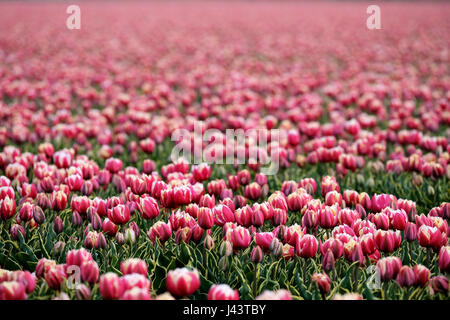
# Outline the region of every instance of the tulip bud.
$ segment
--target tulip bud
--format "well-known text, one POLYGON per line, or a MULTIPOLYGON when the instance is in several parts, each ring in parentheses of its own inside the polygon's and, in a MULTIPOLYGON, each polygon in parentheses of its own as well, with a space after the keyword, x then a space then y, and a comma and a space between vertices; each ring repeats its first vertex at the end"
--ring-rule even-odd
POLYGON ((214 239, 209 235, 207 235, 204 240, 204 247, 209 250, 213 249, 214 247, 214 239))
POLYGON ((120 245, 123 245, 125 242, 124 234, 120 232, 118 232, 115 237, 116 242, 120 245))
POLYGON ((421 175, 416 173, 413 173, 412 182, 413 184, 417 186, 421 186, 423 183, 423 179, 421 175))
POLYGON ((333 252, 332 253, 331 249, 328 249, 328 250, 324 256, 323 255, 322 266, 323 268, 327 273, 335 268, 335 260, 333 252))
POLYGON ((407 241, 411 242, 416 240, 417 238, 417 225, 413 223, 407 223, 407 224, 404 231, 404 236, 407 241))
POLYGON ((63 241, 60 241, 56 242, 53 248, 53 252, 57 255, 59 255, 64 251, 65 247, 65 243, 63 241))
POLYGON ((269 247, 270 250, 275 257, 279 257, 282 254, 283 246, 282 242, 280 241, 276 238, 274 238, 271 242, 270 246, 269 247))
POLYGON ((442 246, 439 252, 438 261, 439 267, 442 271, 446 272, 450 272, 450 246, 442 246))
POLYGON ((53 228, 54 232, 58 234, 62 232, 64 228, 64 224, 62 220, 59 216, 57 216, 54 221, 53 228))
POLYGON ((75 295, 78 301, 79 300, 90 300, 91 298, 91 291, 86 285, 82 284, 78 284, 75 295))
POLYGON ((13 224, 10 229, 11 238, 14 240, 18 240, 19 238, 19 233, 21 233, 24 239, 26 235, 26 231, 23 226, 22 226, 18 224, 13 224))
POLYGON ((323 273, 314 273, 312 277, 312 281, 316 283, 319 289, 322 294, 327 294, 330 290, 331 285, 331 281, 327 274, 323 273))
POLYGON ((359 214, 362 219, 364 219, 365 218, 367 214, 366 215, 366 211, 362 205, 358 203, 357 205, 356 203, 355 209, 359 214))
POLYGON ((432 289, 434 293, 442 293, 446 294, 449 290, 449 283, 448 279, 444 276, 436 276, 432 278, 431 279, 430 281, 432 289))
POLYGON ((140 229, 136 222, 135 223, 134 221, 129 224, 129 228, 131 228, 134 232, 136 236, 137 239, 140 235, 140 229))
POLYGON ((136 239, 136 237, 135 233, 132 228, 127 228, 124 232, 124 239, 126 243, 130 244, 130 245, 135 243, 136 239))
POLYGON ((263 258, 263 253, 261 247, 257 246, 253 248, 251 252, 251 256, 250 258, 252 262, 256 264, 261 262, 263 258))
POLYGON ((402 266, 398 274, 396 279, 398 283, 401 287, 407 287, 412 286, 415 282, 416 281, 414 271, 408 266, 402 266))
POLYGON ((100 230, 98 229, 102 228, 102 221, 98 213, 96 212, 92 212, 90 216, 91 225, 94 231, 95 230, 100 230))
POLYGON ((222 258, 220 258, 219 263, 218 262, 219 266, 219 267, 222 271, 226 271, 228 267, 228 261, 227 256, 222 256, 222 258))
POLYGON ((76 226, 81 226, 82 222, 82 218, 80 214, 76 211, 74 211, 72 215, 72 224, 76 226))
POLYGON ((232 255, 233 251, 233 245, 231 241, 225 240, 225 242, 224 240, 220 246, 219 251, 220 256, 224 256, 228 257, 228 256, 232 255))
POLYGON ((33 211, 33 217, 34 221, 38 224, 42 224, 45 220, 46 218, 44 213, 42 209, 38 206, 34 206, 33 211))

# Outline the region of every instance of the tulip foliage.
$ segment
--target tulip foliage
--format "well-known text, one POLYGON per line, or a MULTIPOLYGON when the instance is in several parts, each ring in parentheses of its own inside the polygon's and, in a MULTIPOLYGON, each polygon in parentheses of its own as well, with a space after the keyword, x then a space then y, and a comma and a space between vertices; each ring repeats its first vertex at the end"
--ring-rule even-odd
POLYGON ((177 9, 164 3, 115 3, 107 8, 94 3, 83 3, 83 30, 61 32, 60 20, 47 17, 61 13, 61 4, 46 3, 38 16, 33 14, 33 5, 0 3, 0 18, 0 222, 0 300, 23 299, 133 300, 200 299, 220 300, 401 299, 449 299, 450 251, 449 235, 450 205, 450 102, 447 9, 441 11, 439 4, 385 5, 384 30, 370 32, 360 25, 365 8, 358 4, 346 4, 356 10, 337 10, 338 4, 255 3, 184 4, 177 9), (250 130, 255 128, 278 131, 265 148, 256 143, 264 137, 246 136, 243 143, 232 150, 247 155, 245 163, 208 161, 208 156, 220 156, 231 146, 226 129, 250 130), (273 153, 279 161, 275 174, 264 173, 263 164, 249 155, 273 153), (176 146, 184 145, 192 152, 199 143, 204 156, 200 161, 172 156, 176 146), (198 123, 215 134, 198 138, 193 132, 198 123), (176 129, 183 129, 189 136, 174 139, 176 129), (21 19, 23 27, 9 28, 21 19), (147 20, 146 12, 159 12, 147 20), (402 23, 409 18, 415 25, 402 23))

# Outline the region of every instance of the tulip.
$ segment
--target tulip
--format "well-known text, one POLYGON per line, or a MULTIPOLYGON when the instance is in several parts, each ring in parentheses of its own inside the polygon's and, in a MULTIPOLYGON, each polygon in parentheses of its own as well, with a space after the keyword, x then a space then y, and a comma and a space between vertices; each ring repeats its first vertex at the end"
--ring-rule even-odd
POLYGON ((62 191, 54 191, 51 197, 52 206, 53 210, 57 211, 61 211, 65 209, 68 201, 67 194, 62 191))
POLYGON ((360 237, 359 242, 361 246, 362 252, 363 250, 364 255, 370 255, 375 252, 376 248, 375 242, 372 234, 368 233, 370 234, 364 234, 364 235, 360 237))
POLYGON ((130 290, 130 289, 134 288, 138 288, 143 289, 147 291, 150 291, 151 287, 151 281, 145 276, 141 274, 137 273, 131 273, 125 275, 121 277, 122 283, 124 287, 124 291, 130 290))
POLYGON ((439 267, 440 269, 445 272, 450 272, 450 246, 442 246, 439 252, 439 261, 438 259, 439 267))
POLYGON ((216 285, 212 285, 208 292, 208 300, 239 300, 239 294, 238 290, 233 290, 231 287, 226 284, 214 284, 216 285))
MULTIPOLYGON (((8 280, 13 281, 17 281, 23 284, 25 288, 26 293, 28 294, 33 292, 36 286, 36 280, 34 275, 33 275, 28 271, 23 271, 19 270, 12 273, 10 279, 8 280)), ((2 282, 1 279, 0 282, 2 282)))
POLYGON ((146 290, 139 288, 133 288, 124 292, 120 299, 123 300, 151 300, 151 296, 149 292, 146 290))
POLYGON ((274 208, 273 211, 272 221, 275 226, 284 225, 286 224, 287 220, 287 210, 285 210, 278 208, 274 208))
POLYGON ((153 197, 147 196, 145 196, 140 198, 140 200, 138 208, 141 215, 144 219, 152 219, 156 218, 159 214, 160 210, 157 202, 153 197))
POLYGON ((81 226, 82 222, 82 218, 80 214, 78 212, 74 211, 72 215, 72 224, 76 226, 81 226))
POLYGON ((86 285, 82 284, 78 284, 76 290, 75 295, 78 301, 79 300, 90 300, 91 298, 91 291, 86 285))
POLYGON ((103 234, 103 233, 95 231, 88 231, 85 235, 83 243, 84 247, 90 249, 94 248, 98 249, 106 247, 106 240, 103 234))
MULTIPOLYGON (((388 230, 390 225, 389 217, 387 214, 383 213, 378 213, 372 216, 373 217, 372 222, 376 225, 377 229, 386 230, 388 230)), ((369 217, 371 216, 370 214, 369 217)))
POLYGON ((388 257, 378 260, 377 264, 377 268, 380 273, 380 277, 382 281, 387 281, 391 279, 394 279, 397 275, 402 266, 402 263, 399 257, 388 257))
POLYGON ((299 256, 305 258, 311 258, 315 256, 317 252, 318 246, 318 242, 317 240, 314 236, 307 234, 302 237, 303 238, 298 238, 296 246, 296 251, 299 256))
POLYGON ((225 242, 224 240, 220 246, 219 251, 220 256, 230 256, 233 252, 233 246, 232 242, 225 240, 225 242))
POLYGON ((425 225, 423 225, 419 228, 417 237, 419 245, 425 247, 429 247, 433 249, 434 251, 438 251, 440 247, 444 245, 447 241, 447 235, 441 232, 438 228, 425 225))
POLYGON ((81 175, 77 174, 73 174, 67 178, 67 184, 69 187, 70 191, 81 191, 81 189, 83 185, 83 179, 81 175))
POLYGON ((211 229, 214 224, 214 217, 213 212, 210 208, 206 207, 200 207, 198 213, 198 225, 204 229, 211 229))
POLYGON ((36 266, 35 273, 35 274, 38 279, 43 278, 50 268, 51 268, 56 265, 56 261, 47 259, 45 258, 43 258, 39 260, 36 266))
POLYGON ((333 299, 334 300, 363 300, 363 298, 360 294, 356 293, 347 293, 343 295, 340 294, 336 294, 333 299))
POLYGON ((108 272, 100 277, 99 286, 100 295, 101 295, 103 299, 108 300, 119 299, 122 295, 124 291, 124 286, 123 281, 116 273, 108 272))
POLYGON ((289 244, 295 246, 297 242, 297 239, 303 237, 304 234, 306 234, 306 228, 303 228, 298 225, 299 224, 294 224, 286 229, 286 232, 284 237, 284 241, 289 244))
POLYGON ((330 248, 328 250, 323 257, 322 264, 323 269, 327 272, 328 272, 334 269, 335 267, 335 258, 333 253, 330 248))
POLYGON ((181 205, 186 205, 192 202, 192 192, 190 188, 186 186, 178 186, 180 187, 175 187, 173 190, 173 201, 174 201, 176 205, 180 206, 181 205))
POLYGON ((240 184, 245 186, 246 185, 250 182, 251 178, 250 172, 246 169, 245 169, 243 170, 242 170, 237 173, 237 177, 240 184))
POLYGON ((180 297, 184 297, 189 296, 199 289, 200 285, 200 279, 197 269, 191 270, 184 268, 177 268, 177 269, 169 271, 166 280, 166 286, 169 292, 174 295, 180 297))
POLYGON ((255 300, 292 300, 292 296, 290 292, 288 290, 284 289, 279 289, 281 290, 274 291, 264 290, 263 293, 256 297, 255 300))
POLYGON ((330 229, 328 228, 332 228, 337 224, 338 220, 337 215, 338 211, 339 211, 337 206, 328 207, 330 206, 328 206, 323 209, 319 211, 318 220, 320 227, 330 229))
POLYGON ((228 177, 228 187, 232 190, 238 190, 240 186, 240 184, 237 176, 231 175, 229 176, 228 177))
POLYGON ((207 163, 203 163, 195 166, 192 166, 192 172, 195 180, 199 182, 203 181, 208 180, 211 174, 211 168, 207 163))
POLYGON ((415 276, 415 285, 417 286, 424 287, 428 282, 430 278, 431 273, 429 269, 422 265, 418 264, 413 267, 413 271, 415 276))
POLYGON ((415 241, 417 238, 417 225, 413 223, 408 222, 406 225, 404 232, 405 239, 410 242, 415 241))
POLYGON ((64 224, 61 218, 59 216, 55 218, 53 225, 53 230, 58 234, 62 232, 64 228, 64 224))
POLYGON ((431 287, 434 293, 442 293, 446 294, 449 290, 449 283, 448 279, 444 276, 436 276, 432 278, 431 277, 430 284, 431 282, 431 287))
POLYGON ((11 238, 14 240, 18 240, 19 238, 19 233, 21 233, 23 238, 25 238, 26 235, 26 231, 24 227, 18 224, 13 224, 10 229, 11 238))
POLYGON ((172 229, 170 224, 165 223, 161 221, 158 221, 153 225, 147 233, 148 236, 150 240, 155 244, 156 238, 159 238, 161 243, 165 242, 171 237, 172 233, 172 229))
POLYGON ((249 231, 245 228, 240 226, 238 226, 231 231, 231 241, 235 250, 244 249, 248 247, 250 245, 251 239, 249 231))
POLYGON ((20 220, 25 221, 30 221, 33 217, 33 210, 34 206, 32 204, 28 203, 24 203, 21 208, 19 212, 19 216, 20 220))
POLYGON ((316 211, 312 210, 306 210, 302 218, 302 226, 303 226, 309 229, 315 228, 318 225, 319 221, 319 216, 316 211))
POLYGON ((379 212, 385 208, 390 206, 392 200, 396 201, 395 197, 392 196, 387 194, 374 194, 371 200, 371 208, 373 212, 379 212))
POLYGON ((11 218, 16 212, 16 204, 14 200, 14 196, 12 197, 6 196, 4 199, 0 200, 0 218, 5 221, 11 218))
POLYGON ((81 268, 81 277, 82 281, 88 282, 90 284, 94 284, 98 281, 99 275, 99 269, 97 264, 95 261, 91 260, 92 261, 86 261, 82 263, 81 268))
POLYGON ((108 211, 108 218, 114 223, 118 225, 121 225, 127 223, 130 219, 130 212, 127 206, 121 204, 108 211))
POLYGON ((63 282, 66 278, 66 274, 63 265, 56 265, 52 267, 45 273, 44 277, 46 282, 48 286, 49 287, 54 290, 58 290, 60 289, 63 282))
POLYGON ((91 256, 90 252, 83 248, 79 249, 74 249, 67 252, 66 257, 66 265, 70 266, 71 265, 75 265, 81 267, 81 266, 84 262, 93 261, 92 254, 91 256))
POLYGON ((252 223, 252 218, 254 214, 252 207, 251 207, 247 205, 242 208, 236 209, 235 214, 235 219, 237 223, 245 227, 249 227, 252 223))
POLYGON ((219 204, 212 209, 212 213, 214 217, 214 220, 215 224, 222 227, 225 223, 230 222, 234 222, 235 220, 235 216, 232 210, 228 206, 223 204, 219 204))
POLYGON ((288 207, 286 199, 284 194, 278 191, 277 191, 273 193, 268 199, 269 204, 275 209, 276 208, 283 209, 281 210, 287 211, 288 209, 288 207))
POLYGON ((314 273, 312 276, 312 281, 316 283, 320 291, 323 295, 327 294, 330 290, 331 285, 331 281, 327 274, 323 273, 314 273))
POLYGON ((123 245, 125 242, 124 234, 122 232, 118 232, 117 234, 116 232, 115 238, 116 242, 120 245, 123 245))
POLYGON ((257 211, 261 211, 263 213, 264 219, 265 221, 270 220, 273 218, 273 212, 274 212, 272 207, 268 202, 264 202, 262 203, 255 203, 252 208, 254 213, 257 211))
POLYGON ((6 281, 1 283, 0 284, 0 300, 25 300, 27 297, 25 289, 25 287, 22 282, 16 281, 6 281))
POLYGON ((60 241, 56 242, 53 248, 53 252, 57 255, 59 255, 64 251, 65 247, 65 243, 63 241, 60 241))
POLYGON ((201 196, 201 197, 198 204, 199 204, 200 207, 207 207, 212 209, 215 205, 215 199, 214 195, 204 194, 206 195, 201 196))
POLYGON ((136 273, 141 274, 145 276, 147 276, 148 267, 146 262, 143 260, 135 258, 130 258, 126 260, 121 262, 120 267, 122 274, 126 275, 136 273))
POLYGON ((244 187, 244 194, 247 198, 252 200, 256 200, 261 197, 262 193, 262 189, 260 185, 257 183, 255 181, 244 187))
POLYGON ((398 284, 402 287, 408 287, 413 285, 416 281, 414 270, 407 266, 402 266, 399 271, 396 280, 398 284))
POLYGON ((204 243, 203 241, 205 249, 210 250, 212 250, 213 249, 215 245, 213 237, 209 236, 211 235, 206 235, 205 239, 204 237, 204 243))
POLYGON ((252 262, 256 264, 261 262, 264 256, 263 252, 262 251, 261 247, 257 246, 252 249, 250 259, 252 262))
MULTIPOLYGON (((186 212, 194 218, 197 218, 198 214, 199 206, 195 203, 191 203, 185 207, 185 212, 186 212)), ((233 221, 234 219, 234 214, 233 216, 233 221)), ((212 212, 216 213, 215 211, 212 212)))
POLYGON ((377 230, 374 234, 373 238, 377 247, 380 251, 389 253, 390 252, 394 251, 397 246, 395 233, 392 231, 377 230))
POLYGON ((112 173, 118 173, 122 168, 122 162, 120 159, 110 158, 106 160, 105 165, 105 169, 112 173))

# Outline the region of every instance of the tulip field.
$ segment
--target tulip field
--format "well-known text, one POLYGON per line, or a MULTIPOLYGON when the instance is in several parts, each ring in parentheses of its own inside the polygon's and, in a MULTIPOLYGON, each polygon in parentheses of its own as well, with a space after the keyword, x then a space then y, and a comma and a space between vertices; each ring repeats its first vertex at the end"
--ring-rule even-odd
POLYGON ((78 3, 81 11, 81 29, 67 29, 66 2, 0 2, 0 300, 363 300, 449 300, 450 252, 450 4, 443 2, 381 3, 381 30, 367 29, 366 2, 188 1, 107 3, 86 1, 78 3))

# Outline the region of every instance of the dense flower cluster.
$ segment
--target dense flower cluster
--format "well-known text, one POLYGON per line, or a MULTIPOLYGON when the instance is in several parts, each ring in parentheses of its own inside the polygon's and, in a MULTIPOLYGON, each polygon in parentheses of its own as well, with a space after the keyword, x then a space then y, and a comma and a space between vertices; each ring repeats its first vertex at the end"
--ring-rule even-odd
POLYGON ((336 11, 333 5, 283 3, 279 8, 272 3, 195 5, 183 3, 177 8, 162 3, 117 5, 106 8, 87 3, 83 5, 83 29, 72 33, 51 17, 62 7, 57 4, 43 4, 41 15, 32 15, 33 6, 0 4, 0 12, 11 11, 0 22, 0 299, 52 298, 57 299, 113 299, 134 300, 194 298, 216 300, 363 299, 448 298, 450 263, 450 198, 448 181, 450 177, 450 92, 447 5, 387 5, 383 17, 386 30, 371 34, 359 21, 366 8, 357 4, 343 4, 356 10, 336 11), (280 169, 274 176, 261 173, 261 163, 250 157, 261 136, 246 135, 243 147, 230 142, 225 131, 254 129, 279 130, 262 154, 269 149, 279 159, 280 169), (223 155, 231 145, 232 155, 243 151, 248 161, 242 164, 193 163, 185 158, 168 160, 175 143, 192 147, 198 142, 209 156, 223 155), (214 136, 199 139, 192 131, 198 122, 206 129, 216 129, 214 136), (191 132, 190 136, 170 141, 177 128, 191 132), (405 14, 413 16, 417 25, 404 25, 405 14), (369 285, 373 274, 380 283, 369 285), (149 13, 153 19, 139 19, 149 13), (14 22, 28 17, 22 25, 14 22))

